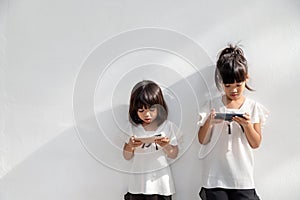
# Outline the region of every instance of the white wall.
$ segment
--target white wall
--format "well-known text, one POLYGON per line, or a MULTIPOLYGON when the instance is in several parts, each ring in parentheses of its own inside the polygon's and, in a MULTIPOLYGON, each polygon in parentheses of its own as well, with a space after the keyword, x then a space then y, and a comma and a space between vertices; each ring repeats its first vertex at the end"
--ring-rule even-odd
POLYGON ((255 178, 258 192, 264 200, 284 199, 295 200, 300 198, 299 186, 300 182, 300 156, 299 137, 300 121, 298 104, 300 95, 298 91, 300 70, 299 65, 300 45, 300 4, 298 0, 210 1, 156 1, 147 1, 135 0, 128 1, 30 0, 24 1, 0 0, 0 185, 0 200, 6 200, 75 199, 73 200, 120 199, 126 191, 128 163, 121 158, 122 132, 128 106, 129 91, 135 82, 144 79, 153 79, 163 86, 170 109, 170 118, 180 126, 185 137, 180 158, 172 164, 177 192, 174 196, 174 200, 191 199, 199 199, 199 161, 197 157, 199 146, 195 139, 197 128, 196 123, 199 104, 214 94, 212 78, 213 64, 216 59, 217 52, 230 42, 240 42, 243 46, 250 65, 251 86, 255 88, 257 92, 247 94, 264 104, 272 113, 264 129, 263 143, 259 149, 255 151, 256 161, 255 178))

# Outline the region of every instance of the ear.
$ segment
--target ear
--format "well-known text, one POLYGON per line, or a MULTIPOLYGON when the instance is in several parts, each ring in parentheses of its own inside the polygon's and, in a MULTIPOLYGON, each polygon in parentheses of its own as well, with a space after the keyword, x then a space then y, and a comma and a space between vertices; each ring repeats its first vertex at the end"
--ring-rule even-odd
POLYGON ((250 78, 248 73, 246 76, 246 82, 248 82, 249 78, 250 78))

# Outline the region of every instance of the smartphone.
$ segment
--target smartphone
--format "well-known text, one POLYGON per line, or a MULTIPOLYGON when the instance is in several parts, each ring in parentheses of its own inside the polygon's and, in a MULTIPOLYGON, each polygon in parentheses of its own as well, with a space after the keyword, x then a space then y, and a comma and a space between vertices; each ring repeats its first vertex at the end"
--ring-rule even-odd
POLYGON ((241 117, 245 119, 246 118, 242 115, 244 114, 238 113, 216 113, 216 116, 213 118, 218 119, 222 119, 226 121, 232 121, 232 118, 236 116, 241 117))
POLYGON ((158 135, 154 135, 149 137, 143 137, 137 138, 135 139, 144 143, 155 143, 153 142, 157 139, 165 138, 160 134, 156 134, 158 135))

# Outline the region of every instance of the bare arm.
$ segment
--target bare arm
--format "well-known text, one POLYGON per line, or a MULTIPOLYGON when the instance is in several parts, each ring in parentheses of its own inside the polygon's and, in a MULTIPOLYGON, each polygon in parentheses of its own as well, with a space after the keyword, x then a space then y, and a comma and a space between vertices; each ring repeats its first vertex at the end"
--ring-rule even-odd
POLYGON ((261 143, 262 138, 261 133, 261 127, 260 123, 254 123, 256 124, 251 124, 245 127, 244 128, 247 139, 251 147, 254 148, 254 149, 259 147, 261 143))
POLYGON ((169 144, 170 140, 169 138, 165 137, 160 139, 155 140, 155 143, 159 144, 162 148, 163 147, 164 152, 166 153, 167 157, 174 159, 177 157, 178 153, 178 147, 177 145, 173 145, 169 144))
POLYGON ((252 124, 250 120, 250 115, 246 113, 245 115, 244 113, 245 120, 244 118, 236 117, 235 117, 232 119, 240 124, 241 124, 244 129, 247 140, 250 146, 254 149, 259 147, 262 139, 261 132, 261 125, 260 123, 256 123, 252 124))
POLYGON ((200 144, 206 144, 210 142, 213 126, 218 123, 222 122, 222 120, 218 119, 214 119, 215 115, 215 111, 216 110, 212 109, 210 114, 206 121, 205 121, 204 125, 199 128, 198 135, 198 140, 200 144))
POLYGON ((168 157, 174 159, 177 157, 178 153, 178 148, 177 144, 176 146, 168 144, 169 145, 166 145, 163 149, 168 157))
POLYGON ((129 140, 129 142, 124 144, 123 151, 123 156, 126 160, 130 160, 134 156, 134 152, 135 148, 141 145, 142 143, 141 141, 135 140, 136 139, 132 136, 129 140))
POLYGON ((206 144, 210 141, 211 135, 211 131, 213 127, 212 123, 211 125, 211 120, 209 117, 204 124, 204 125, 199 128, 198 135, 198 139, 200 144, 206 144))

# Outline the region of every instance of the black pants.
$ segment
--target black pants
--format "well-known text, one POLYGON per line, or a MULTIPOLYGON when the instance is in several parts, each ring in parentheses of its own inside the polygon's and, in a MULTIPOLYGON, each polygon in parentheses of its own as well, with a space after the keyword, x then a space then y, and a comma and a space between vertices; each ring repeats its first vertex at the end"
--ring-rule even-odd
POLYGON ((172 200, 172 196, 171 195, 169 196, 160 195, 156 194, 151 195, 141 194, 132 194, 128 192, 128 193, 124 195, 124 200, 172 200))
POLYGON ((199 195, 200 196, 202 200, 260 200, 257 194, 256 193, 255 189, 234 189, 214 188, 209 188, 211 189, 204 188, 202 187, 200 192, 199 195))

